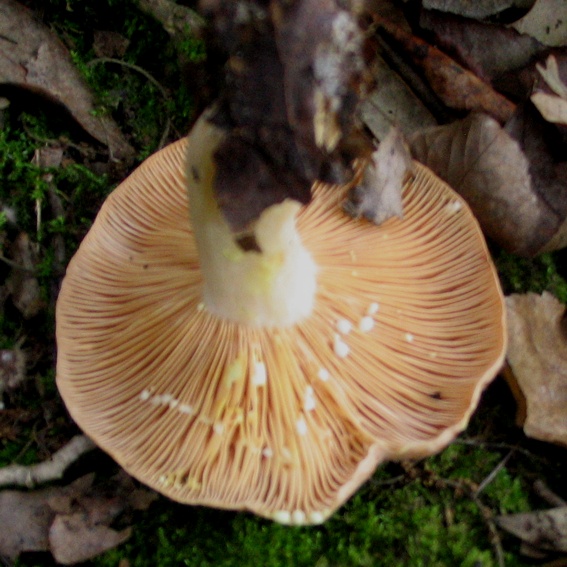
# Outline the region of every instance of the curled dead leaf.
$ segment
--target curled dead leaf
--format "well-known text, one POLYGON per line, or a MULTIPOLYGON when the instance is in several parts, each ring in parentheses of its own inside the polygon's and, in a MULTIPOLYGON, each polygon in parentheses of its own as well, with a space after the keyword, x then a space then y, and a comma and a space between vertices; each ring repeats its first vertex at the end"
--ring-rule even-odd
POLYGON ((132 529, 128 527, 118 531, 107 526, 86 521, 82 512, 73 514, 56 516, 49 529, 49 544, 51 552, 58 563, 64 565, 71 565, 89 560, 104 552, 125 542, 131 535, 132 529))
POLYGON ((546 551, 552 551, 567 552, 567 506, 541 511, 513 514, 497 517, 496 521, 499 527, 514 535, 535 549, 546 551))
POLYGON ((420 16, 420 27, 433 35, 436 46, 456 58, 458 62, 471 71, 477 76, 502 92, 512 95, 515 100, 522 100, 525 93, 517 71, 524 68, 548 48, 533 38, 519 33, 514 29, 486 22, 462 18, 451 14, 434 11, 423 11, 420 16))
POLYGON ((435 93, 448 108, 460 111, 470 111, 483 112, 493 117, 501 123, 505 123, 513 114, 515 105, 504 96, 496 91, 487 83, 460 65, 456 61, 436 47, 416 36, 409 33, 381 17, 375 16, 379 35, 396 47, 400 54, 404 56, 423 73, 429 85, 435 93))
POLYGON ((537 0, 528 13, 522 18, 514 23, 513 27, 522 34, 526 34, 549 46, 558 46, 567 44, 567 22, 565 0, 537 0))
POLYGON ((0 496, 0 523, 3 527, 0 531, 0 555, 14 561, 22 552, 33 551, 45 551, 49 549, 48 536, 48 531, 54 515, 45 501, 45 493, 41 492, 1 491, 0 496))
POLYGON ((414 157, 429 167, 466 199, 487 235, 510 252, 525 256, 533 256, 544 251, 555 250, 567 245, 567 181, 562 173, 563 164, 555 164, 551 156, 547 134, 538 130, 532 113, 527 112, 510 121, 504 129, 495 119, 483 114, 471 114, 466 118, 448 125, 420 131, 410 138, 410 144, 414 157), (512 134, 524 136, 520 141, 512 134))
POLYGON ((33 551, 51 551, 58 564, 70 565, 86 561, 126 541, 132 532, 131 526, 117 531, 109 525, 122 514, 135 510, 146 509, 156 497, 154 492, 139 488, 124 472, 104 484, 94 483, 94 474, 88 474, 65 486, 28 491, 5 490, 0 492, 0 555, 14 561, 21 553, 33 551))
POLYGON ((519 412, 518 418, 528 436, 540 440, 567 446, 567 338, 564 326, 565 305, 548 292, 544 292, 541 296, 533 293, 509 295, 506 299, 508 326, 508 343, 507 359, 513 374, 507 376, 512 382, 513 390, 519 402, 519 407, 526 410, 519 412))
POLYGON ((517 0, 423 0, 423 4, 424 8, 452 13, 471 18, 482 19, 496 16, 507 10, 514 8, 519 4, 523 6, 526 2, 520 2, 517 0))

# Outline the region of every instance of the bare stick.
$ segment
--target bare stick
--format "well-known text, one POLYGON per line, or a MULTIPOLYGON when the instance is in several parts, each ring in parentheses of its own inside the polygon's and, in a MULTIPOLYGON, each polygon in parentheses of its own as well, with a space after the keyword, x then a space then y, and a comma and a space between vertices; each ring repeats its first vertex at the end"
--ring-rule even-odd
MULTIPOLYGON (((165 101, 169 100, 169 97, 164 87, 151 74, 141 67, 118 59, 107 57, 101 57, 92 60, 87 63, 87 67, 102 63, 106 64, 107 63, 117 64, 135 71, 142 75, 152 84, 158 89, 165 101)), ((171 122, 170 116, 166 112, 165 123, 160 141, 158 145, 158 149, 162 148, 164 145, 170 130, 171 122)))
POLYGON ((498 464, 491 472, 479 485, 475 492, 475 496, 479 496, 482 491, 491 483, 498 474, 506 465, 508 461, 515 451, 512 449, 498 464))
POLYGON ((63 475, 68 466, 76 461, 84 454, 94 449, 96 446, 89 438, 83 435, 77 435, 71 439, 68 443, 55 453, 52 456, 49 460, 36 464, 28 466, 18 465, 10 465, 0 469, 0 486, 23 486, 30 488, 40 484, 60 479, 63 475))

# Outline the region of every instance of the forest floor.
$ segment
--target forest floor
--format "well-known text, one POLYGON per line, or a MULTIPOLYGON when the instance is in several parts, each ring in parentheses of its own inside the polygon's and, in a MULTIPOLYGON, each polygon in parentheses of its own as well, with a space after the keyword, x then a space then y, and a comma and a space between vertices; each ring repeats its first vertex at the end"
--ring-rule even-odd
MULTIPOLYGON (((87 231, 105 197, 143 158, 186 133, 199 103, 197 63, 205 56, 200 41, 188 41, 181 54, 162 27, 129 1, 30 0, 26 3, 61 40, 96 98, 96 112, 110 114, 135 154, 118 163, 100 141, 85 132, 64 108, 28 90, 0 83, 0 174, 0 223, 3 251, 0 269, 4 307, 0 316, 0 349, 17 357, 19 367, 1 357, 0 371, 6 384, 0 416, 0 467, 15 464, 30 465, 47 459, 79 432, 69 417, 55 387, 55 302, 64 268, 87 231), (45 147, 58 154, 54 161, 41 168, 37 160, 45 158, 45 147)), ((515 423, 516 404, 504 378, 499 376, 487 389, 467 431, 439 455, 413 463, 391 463, 381 467, 348 503, 322 526, 290 528, 248 514, 179 505, 159 495, 146 510, 123 512, 112 524, 118 530, 133 526, 128 541, 94 558, 87 564, 116 567, 191 566, 361 566, 365 565, 452 566, 532 565, 537 560, 521 555, 519 540, 498 528, 495 517, 551 507, 533 487, 538 481, 565 498, 566 451, 560 447, 528 439, 515 423)), ((517 257, 490 245, 505 294, 549 291, 567 303, 566 274, 561 253, 547 253, 530 260, 517 257)), ((96 472, 95 482, 108 489, 120 468, 98 449, 74 463, 54 486, 67 485, 85 473, 96 472)), ((14 563, 20 566, 47 566, 55 564, 48 551, 24 552, 14 563)), ((559 556, 545 555, 536 562, 566 566, 559 556)), ((14 564, 7 556, 3 563, 14 564)))

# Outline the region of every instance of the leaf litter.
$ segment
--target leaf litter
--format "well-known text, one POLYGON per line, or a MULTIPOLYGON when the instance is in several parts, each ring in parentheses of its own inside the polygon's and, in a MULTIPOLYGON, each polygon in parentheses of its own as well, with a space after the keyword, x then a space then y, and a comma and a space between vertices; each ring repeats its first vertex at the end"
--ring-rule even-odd
POLYGON ((117 529, 112 526, 116 519, 132 510, 145 510, 157 496, 149 490, 139 489, 124 472, 108 481, 107 486, 94 483, 94 474, 83 476, 66 486, 52 487, 28 492, 12 490, 0 491, 0 522, 3 527, 0 531, 0 555, 15 561, 23 552, 51 552, 59 564, 70 565, 86 561, 127 540, 131 534, 131 528, 127 526, 117 529))
MULTIPOLYGON (((541 8, 552 18, 551 3, 543 2, 425 0, 418 26, 403 25, 403 18, 381 19, 387 10, 374 17, 384 56, 377 93, 387 81, 394 84, 389 95, 371 99, 362 117, 381 143, 371 158, 366 180, 381 178, 385 194, 364 190, 352 214, 380 222, 389 215, 402 215, 398 205, 398 181, 412 170, 402 152, 388 162, 392 141, 387 134, 394 124, 410 139, 413 154, 450 182, 472 205, 487 235, 513 252, 530 256, 565 246, 565 208, 562 202, 565 142, 560 129, 563 125, 565 44, 561 39, 550 58, 548 37, 532 31, 529 36, 498 23, 512 9, 532 16, 541 8), (403 65, 390 66, 388 59, 394 51, 417 74, 402 75, 403 65), (555 152, 545 144, 552 127, 555 152), (420 91, 416 86, 421 78, 426 87, 420 91), (439 40, 429 43, 432 30, 439 40), (423 100, 420 93, 430 92, 423 100)), ((120 518, 136 505, 129 500, 138 489, 134 487, 100 490, 89 477, 67 485, 25 492, 13 490, 0 492, 0 517, 8 510, 18 509, 19 528, 0 534, 0 554, 13 558, 27 550, 50 550, 58 562, 66 564, 83 561, 128 538, 132 529, 120 518), (73 537, 76 545, 67 545, 73 537)), ((115 124, 109 122, 101 127, 101 117, 93 119, 94 99, 75 69, 64 45, 26 9, 12 0, 0 0, 0 82, 42 94, 66 107, 82 127, 120 159, 130 159, 132 149, 115 124), (60 85, 73 85, 68 92, 60 85)), ((551 520, 540 512, 537 521, 524 515, 498 520, 499 525, 533 544, 552 539, 542 528, 547 521, 558 532, 551 549, 565 551, 562 543, 567 532, 561 514, 553 511, 551 520), (525 533, 529 521, 534 528, 525 533)), ((126 47, 122 37, 102 34, 96 39, 98 53, 103 57, 120 57, 126 47)), ((36 262, 32 254, 35 248, 29 237, 19 256, 14 252, 13 264, 21 264, 31 290, 36 262)), ((32 301, 13 300, 23 317, 34 317, 46 307, 32 295, 32 301)), ((535 310, 520 314, 521 325, 531 326, 543 309, 538 303, 535 310)), ((555 328, 555 323, 547 320, 537 324, 539 339, 555 328)), ((539 19, 539 26, 561 28, 557 20, 539 19)), ((405 145, 397 128, 395 148, 405 145)), ((14 299, 19 293, 8 291, 14 299)))
POLYGON ((35 17, 32 12, 14 0, 1 0, 0 5, 0 84, 15 86, 43 96, 58 103, 69 111, 72 116, 90 135, 103 144, 107 145, 113 157, 118 160, 131 161, 134 156, 134 150, 127 141, 117 125, 110 117, 96 113, 93 95, 75 66, 67 49, 55 34, 35 17))

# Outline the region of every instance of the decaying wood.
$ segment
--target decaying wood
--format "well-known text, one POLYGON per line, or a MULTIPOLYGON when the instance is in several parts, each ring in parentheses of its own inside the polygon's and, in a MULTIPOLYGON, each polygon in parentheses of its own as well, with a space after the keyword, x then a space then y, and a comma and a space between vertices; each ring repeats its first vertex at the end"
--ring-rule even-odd
POLYGON ((367 68, 366 39, 355 15, 336 0, 242 0, 231 2, 203 0, 200 7, 212 22, 220 47, 227 55, 225 83, 215 120, 230 132, 217 153, 216 192, 221 208, 234 230, 243 230, 268 206, 289 197, 304 203, 309 201, 312 182, 317 179, 345 182, 350 176, 349 165, 353 158, 369 154, 373 150, 357 119, 358 104, 372 85, 367 68))

